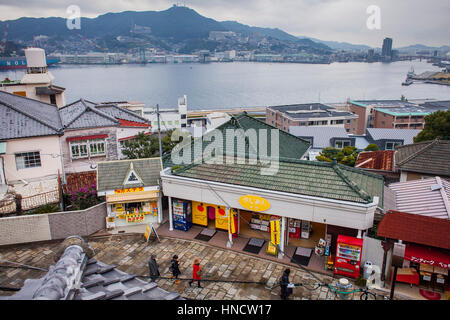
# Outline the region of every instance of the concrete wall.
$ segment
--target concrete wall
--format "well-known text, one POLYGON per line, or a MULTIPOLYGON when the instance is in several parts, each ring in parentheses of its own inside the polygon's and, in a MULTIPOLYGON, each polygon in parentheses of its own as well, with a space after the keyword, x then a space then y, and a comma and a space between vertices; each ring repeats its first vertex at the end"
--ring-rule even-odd
POLYGON ((0 245, 9 245, 13 244, 62 239, 72 235, 87 236, 100 230, 106 228, 106 204, 102 203, 84 210, 24 216, 0 218, 0 245))
MULTIPOLYGON (((384 251, 381 244, 381 240, 369 237, 366 235, 364 235, 363 240, 363 247, 361 261, 361 272, 363 272, 363 267, 365 262, 368 261, 372 262, 373 265, 378 267, 381 272, 381 270, 383 265, 383 261, 384 251)), ((391 254, 389 251, 388 254, 386 264, 386 271, 389 271, 391 263, 391 254)), ((376 279, 377 283, 383 284, 380 279, 380 274, 376 274, 376 279)), ((385 278, 388 279, 388 277, 385 278)))

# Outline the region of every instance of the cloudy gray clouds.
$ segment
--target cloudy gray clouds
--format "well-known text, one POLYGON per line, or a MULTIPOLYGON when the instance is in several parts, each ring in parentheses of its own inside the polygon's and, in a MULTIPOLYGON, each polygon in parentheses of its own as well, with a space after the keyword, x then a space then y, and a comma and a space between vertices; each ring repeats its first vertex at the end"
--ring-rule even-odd
MULTIPOLYGON (((409 45, 419 43, 433 46, 450 45, 450 38, 449 34, 450 26, 450 1, 445 0, 291 0, 186 0, 181 2, 194 9, 202 15, 219 21, 232 20, 254 26, 279 28, 294 35, 318 38, 324 40, 343 41, 380 47, 384 37, 388 36, 394 38, 394 47, 409 45), (369 5, 378 5, 381 10, 381 30, 369 30, 366 26, 366 21, 369 16, 365 11, 369 5)), ((129 10, 143 11, 148 10, 165 10, 177 1, 159 0, 26 0, 15 1, 7 0, 0 0, 0 20, 16 19, 22 16, 39 17, 57 16, 66 17, 66 8, 70 5, 78 5, 81 9, 82 16, 92 17, 109 12, 119 12, 129 10)))

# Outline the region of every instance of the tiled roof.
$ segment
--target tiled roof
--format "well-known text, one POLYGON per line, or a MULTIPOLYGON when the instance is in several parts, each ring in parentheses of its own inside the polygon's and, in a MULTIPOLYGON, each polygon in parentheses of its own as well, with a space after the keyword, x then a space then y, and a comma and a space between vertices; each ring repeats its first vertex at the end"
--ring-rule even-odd
POLYGON ((442 176, 450 176, 450 141, 435 139, 437 140, 423 142, 407 145, 397 147, 396 150, 395 159, 396 167, 401 170, 409 171, 442 176))
MULTIPOLYGON (((29 279, 25 280, 23 287, 15 294, 11 296, 0 297, 0 300, 184 300, 177 292, 168 292, 160 288, 153 282, 149 283, 139 279, 135 275, 126 273, 119 270, 113 265, 107 265, 93 258, 87 258, 95 254, 90 246, 87 250, 85 244, 69 244, 63 252, 56 264, 50 267, 48 272, 44 277, 37 279, 29 279)), ((77 236, 68 238, 81 238, 77 236)))
MULTIPOLYGON (((198 155, 195 151, 195 141, 203 141, 202 146, 203 147, 202 152, 215 140, 214 136, 217 131, 220 131, 223 138, 223 152, 226 153, 227 149, 227 129, 242 129, 244 132, 250 129, 256 130, 256 134, 258 135, 258 130, 263 129, 267 130, 267 152, 270 156, 271 148, 271 129, 278 130, 279 134, 279 156, 284 158, 301 159, 310 147, 308 142, 289 133, 281 130, 262 121, 252 117, 243 112, 236 116, 231 117, 231 119, 218 127, 214 130, 207 133, 201 137, 195 139, 191 144, 191 156, 192 162, 203 155, 198 155)), ((236 142, 235 150, 235 154, 254 154, 260 151, 258 142, 257 145, 253 145, 249 139, 245 136, 245 150, 237 150, 238 146, 236 142)), ((164 168, 174 166, 171 158, 171 154, 163 155, 163 162, 164 168)))
POLYGON ((113 161, 106 161, 97 163, 97 191, 116 190, 116 189, 140 187, 147 186, 159 186, 160 171, 162 170, 161 158, 157 158, 137 159, 113 161), (137 175, 142 180, 143 184, 125 185, 123 184, 125 179, 130 170, 131 163, 137 175))
POLYGON ((387 187, 395 193, 395 209, 404 212, 445 219, 450 219, 450 183, 444 179, 435 176, 434 178, 408 181, 404 182, 392 183, 387 187))
POLYGON ((363 152, 359 153, 355 166, 355 167, 363 169, 367 169, 387 171, 394 171, 394 155, 395 151, 391 150, 386 150, 382 151, 363 152))
POLYGON ((79 129, 96 127, 117 126, 121 124, 120 120, 130 121, 141 124, 148 124, 148 120, 141 117, 131 111, 113 104, 105 105, 107 104, 97 104, 87 100, 81 99, 59 109, 62 121, 66 129, 79 129))
POLYGON ((61 134, 62 126, 57 107, 53 105, 2 91, 0 91, 0 139, 10 139, 61 134))
POLYGON ((421 130, 413 129, 401 129, 379 128, 367 128, 367 132, 370 137, 374 140, 390 140, 388 139, 397 140, 403 140, 403 144, 411 144, 414 142, 413 139, 415 137, 421 132, 421 130))
POLYGON ((273 110, 279 111, 292 118, 298 119, 307 118, 318 118, 341 116, 355 116, 352 112, 342 111, 338 110, 331 106, 326 105, 319 103, 311 103, 309 104, 297 104, 289 105, 273 106, 267 107, 273 110))
POLYGON ((313 137, 313 143, 312 148, 317 149, 334 146, 335 145, 331 145, 331 138, 349 138, 348 134, 344 127, 326 127, 304 126, 289 126, 289 132, 294 135, 303 138, 309 137, 313 137))
POLYGON ((450 249, 450 220, 444 220, 420 215, 394 211, 388 211, 380 222, 377 229, 377 234, 379 237, 383 237, 421 244, 446 249, 450 249))
POLYGON ((368 173, 362 170, 333 163, 318 162, 288 159, 280 159, 278 171, 272 175, 261 175, 261 170, 263 166, 260 162, 256 164, 240 164, 236 163, 232 164, 194 164, 175 170, 173 174, 178 176, 257 188, 290 193, 361 203, 370 203, 375 195, 379 197, 379 206, 382 207, 383 201, 383 177, 379 175, 368 173))

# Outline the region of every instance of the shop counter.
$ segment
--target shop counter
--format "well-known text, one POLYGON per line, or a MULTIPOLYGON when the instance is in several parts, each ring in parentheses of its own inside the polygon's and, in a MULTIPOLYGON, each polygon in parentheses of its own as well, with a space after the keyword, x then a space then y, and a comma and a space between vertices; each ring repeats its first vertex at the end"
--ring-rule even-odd
POLYGON ((419 285, 420 279, 419 273, 418 273, 416 269, 412 268, 400 268, 397 270, 397 274, 396 281, 398 282, 402 282, 412 284, 419 285))

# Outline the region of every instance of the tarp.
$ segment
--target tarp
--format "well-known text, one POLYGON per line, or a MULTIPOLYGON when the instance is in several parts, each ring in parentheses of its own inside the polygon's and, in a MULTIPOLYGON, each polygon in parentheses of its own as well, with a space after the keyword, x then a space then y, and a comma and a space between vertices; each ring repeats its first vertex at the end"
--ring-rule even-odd
POLYGON ((144 202, 148 201, 153 200, 153 201, 158 199, 158 191, 142 191, 140 192, 118 193, 119 194, 110 195, 106 195, 106 202, 109 203, 121 203, 140 202, 144 202))
POLYGON ((450 255, 442 251, 429 247, 425 247, 407 244, 405 250, 405 259, 411 261, 430 265, 435 266, 446 269, 450 269, 450 255))

